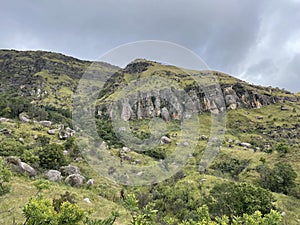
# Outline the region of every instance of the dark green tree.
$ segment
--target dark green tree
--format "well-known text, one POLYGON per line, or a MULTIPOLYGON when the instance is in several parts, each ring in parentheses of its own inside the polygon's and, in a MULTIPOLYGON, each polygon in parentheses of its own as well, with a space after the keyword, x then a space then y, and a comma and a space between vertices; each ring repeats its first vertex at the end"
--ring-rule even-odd
POLYGON ((243 183, 223 182, 223 183, 215 185, 211 191, 207 201, 212 216, 221 216, 226 215, 230 217, 235 216, 241 216, 246 213, 247 214, 252 214, 259 210, 262 214, 266 214, 275 208, 273 204, 274 200, 275 200, 271 192, 260 187, 257 187, 251 184, 247 183, 243 183))
POLYGON ((273 169, 263 165, 257 168, 257 169, 260 174, 260 182, 262 187, 271 190, 271 191, 286 194, 288 194, 291 189, 295 186, 295 179, 297 178, 297 174, 296 173, 290 164, 282 162, 277 162, 279 163, 276 163, 273 169))
POLYGON ((50 144, 43 147, 38 151, 38 155, 40 160, 40 167, 44 168, 45 169, 58 169, 62 166, 67 164, 67 160, 63 153, 63 151, 64 149, 62 145, 56 144, 50 144))

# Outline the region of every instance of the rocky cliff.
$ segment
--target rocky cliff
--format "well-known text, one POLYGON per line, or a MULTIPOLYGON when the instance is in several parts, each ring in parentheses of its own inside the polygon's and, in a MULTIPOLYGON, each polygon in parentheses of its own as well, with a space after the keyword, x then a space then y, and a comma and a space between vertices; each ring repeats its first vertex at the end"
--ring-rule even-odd
POLYGON ((128 65, 127 67, 113 75, 100 94, 101 100, 97 107, 98 115, 102 116, 105 115, 114 116, 114 111, 124 120, 160 117, 166 121, 174 119, 179 121, 183 118, 189 117, 194 113, 199 113, 207 111, 218 113, 227 109, 233 110, 239 107, 248 108, 258 108, 283 101, 298 101, 297 96, 286 91, 276 88, 256 86, 247 83, 220 72, 212 71, 190 71, 178 68, 144 60, 136 60, 128 65), (160 86, 154 83, 165 83, 160 86))

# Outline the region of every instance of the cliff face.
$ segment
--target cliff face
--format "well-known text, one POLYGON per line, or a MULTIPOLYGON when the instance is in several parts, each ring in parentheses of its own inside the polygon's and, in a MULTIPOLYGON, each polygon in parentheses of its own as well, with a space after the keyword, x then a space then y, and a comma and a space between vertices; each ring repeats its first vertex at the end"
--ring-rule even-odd
MULTIPOLYGON (((160 117, 166 121, 173 120, 179 120, 189 117, 194 113, 200 113, 209 111, 213 113, 218 113, 227 109, 234 110, 239 107, 248 108, 257 108, 283 101, 298 101, 297 97, 293 94, 276 89, 250 85, 242 81, 225 74, 217 72, 213 72, 213 77, 219 81, 202 86, 197 85, 195 82, 187 82, 188 77, 178 70, 174 70, 174 67, 166 66, 153 62, 141 61, 135 61, 122 70, 115 74, 110 81, 105 87, 103 92, 106 93, 97 107, 98 115, 102 116, 105 115, 114 116, 113 113, 118 113, 122 120, 139 119, 145 118, 160 117), (182 88, 177 89, 173 87, 153 88, 150 83, 156 82, 155 74, 179 83, 182 88), (141 89, 142 85, 151 87, 141 89), (111 83, 119 85, 111 86, 111 83)), ((208 71, 204 72, 198 72, 200 77, 208 80, 208 71)))

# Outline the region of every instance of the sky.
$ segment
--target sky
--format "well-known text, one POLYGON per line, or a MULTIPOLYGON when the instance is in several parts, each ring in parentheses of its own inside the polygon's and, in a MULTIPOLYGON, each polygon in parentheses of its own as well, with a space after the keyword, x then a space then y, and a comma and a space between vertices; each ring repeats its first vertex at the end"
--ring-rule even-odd
POLYGON ((252 83, 267 86, 279 87, 294 92, 300 92, 300 0, 158 0, 39 0, 12 0, 8 1, 1 1, 0 14, 0 49, 35 50, 44 50, 58 52, 81 59, 96 60, 108 51, 126 43, 144 40, 158 40, 172 42, 189 49, 198 55, 212 69, 221 71, 252 83))

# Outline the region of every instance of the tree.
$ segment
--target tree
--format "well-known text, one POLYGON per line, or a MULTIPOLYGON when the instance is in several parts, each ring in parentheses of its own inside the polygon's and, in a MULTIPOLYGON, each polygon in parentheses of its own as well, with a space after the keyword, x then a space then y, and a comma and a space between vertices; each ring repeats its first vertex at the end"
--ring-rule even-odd
POLYGON ((45 169, 58 169, 62 166, 67 164, 67 161, 63 153, 64 148, 63 147, 62 145, 54 144, 50 144, 43 147, 38 151, 38 155, 40 160, 40 166, 45 169))
POLYGON ((288 194, 291 189, 295 186, 295 179, 297 178, 297 174, 294 170, 290 164, 282 162, 277 162, 272 170, 269 167, 265 166, 261 166, 257 168, 257 169, 260 174, 260 182, 262 187, 271 190, 271 191, 286 194, 288 194))
POLYGON ((129 210, 131 214, 132 218, 131 223, 133 225, 150 225, 155 224, 154 221, 155 216, 157 212, 158 211, 154 209, 154 205, 150 203, 151 204, 148 204, 141 209, 139 209, 138 205, 138 201, 135 196, 134 194, 129 194, 128 196, 127 194, 124 204, 125 208, 129 210))
POLYGON ((246 213, 247 214, 252 214, 256 212, 256 211, 260 211, 263 215, 268 213, 275 208, 273 204, 274 198, 271 192, 260 187, 257 187, 251 184, 245 183, 241 183, 225 182, 220 184, 215 185, 210 192, 210 195, 207 200, 208 205, 213 216, 221 216, 226 215, 230 217, 237 216, 241 216, 246 213))

